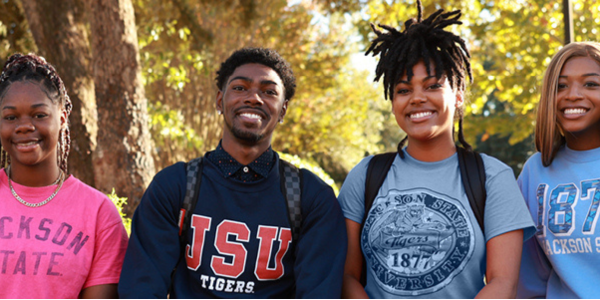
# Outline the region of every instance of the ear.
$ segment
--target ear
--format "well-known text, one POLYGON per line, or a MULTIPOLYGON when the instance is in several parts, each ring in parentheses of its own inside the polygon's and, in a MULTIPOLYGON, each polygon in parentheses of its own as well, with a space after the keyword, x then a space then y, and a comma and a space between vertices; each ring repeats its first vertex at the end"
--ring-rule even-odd
POLYGON ((279 121, 283 121, 285 115, 286 115, 288 103, 290 101, 287 99, 285 99, 283 103, 279 119, 279 121))
POLYGON ((216 98, 216 109, 219 111, 223 112, 222 103, 223 93, 220 89, 217 93, 216 98))
POLYGON ((456 108, 460 108, 464 103, 464 93, 463 91, 459 91, 457 92, 456 93, 456 101, 455 106, 456 108))

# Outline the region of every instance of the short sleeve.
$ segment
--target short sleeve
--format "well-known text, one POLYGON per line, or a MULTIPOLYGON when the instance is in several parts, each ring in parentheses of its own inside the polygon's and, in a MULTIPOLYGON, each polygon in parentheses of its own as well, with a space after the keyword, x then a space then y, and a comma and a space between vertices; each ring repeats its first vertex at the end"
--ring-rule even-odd
POLYGON ((107 198, 102 204, 98 213, 94 252, 94 256, 89 274, 83 288, 97 285, 118 283, 125 254, 128 242, 128 237, 121 218, 115 205, 107 198))
POLYGON ((364 200, 366 174, 369 162, 373 158, 370 156, 364 159, 352 169, 346 178, 341 188, 338 196, 338 200, 342 209, 345 218, 359 223, 363 223, 364 213, 364 206, 365 198, 364 200))
POLYGON ((511 169, 499 161, 486 155, 487 159, 483 162, 486 166, 486 188, 487 196, 484 216, 485 234, 486 242, 492 238, 507 232, 522 229, 524 230, 524 240, 528 239, 534 234, 535 230, 534 224, 513 173, 511 169))

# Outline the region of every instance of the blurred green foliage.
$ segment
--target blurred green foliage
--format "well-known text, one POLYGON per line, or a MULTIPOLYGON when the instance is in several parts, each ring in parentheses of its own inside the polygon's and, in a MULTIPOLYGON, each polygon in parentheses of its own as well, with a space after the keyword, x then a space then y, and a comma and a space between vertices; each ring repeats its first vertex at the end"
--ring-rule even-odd
MULTIPOLYGON (((535 113, 544 72, 552 56, 564 45, 564 32, 562 6, 562 1, 533 0, 529 1, 501 0, 423 0, 425 17, 441 7, 448 11, 460 9, 463 15, 461 19, 463 25, 448 27, 465 39, 472 55, 473 82, 468 88, 466 114, 464 127, 467 140, 478 150, 500 158, 515 170, 520 172, 520 166, 534 151, 533 145, 529 142, 534 131, 535 113), (507 157, 507 153, 515 153, 516 157, 507 157), (491 143, 503 144, 495 146, 491 143)), ((352 3, 362 3, 356 13, 360 16, 354 24, 360 31, 365 45, 374 36, 367 23, 386 24, 398 27, 406 20, 417 15, 416 0, 362 1, 356 0, 352 3)), ((600 1, 573 0, 573 13, 575 41, 598 41, 598 28, 600 24, 600 1)))
MULTIPOLYGON (((221 62, 235 50, 245 46, 271 47, 277 50, 292 64, 297 80, 297 95, 291 100, 284 125, 278 125, 273 141, 273 148, 319 165, 339 186, 350 169, 365 155, 394 150, 403 135, 390 112, 391 104, 383 99, 382 87, 373 84, 371 75, 351 65, 351 54, 362 52, 374 36, 369 27, 368 22, 395 25, 417 14, 415 0, 368 1, 364 0, 200 0, 133 0, 135 11, 143 78, 149 103, 151 133, 156 145, 155 159, 158 170, 179 160, 188 160, 214 148, 221 137, 222 123, 215 109, 216 88, 214 78, 221 62)), ((561 1, 530 0, 423 0, 426 16, 442 6, 445 10, 462 9, 464 25, 449 27, 465 38, 472 55, 474 82, 469 88, 465 133, 468 141, 482 151, 505 160, 517 171, 521 163, 532 153, 531 139, 541 79, 551 57, 563 44, 563 21, 561 1)), ((18 0, 2 0, 0 4, 0 64, 13 52, 28 52, 37 50, 18 0)), ((595 1, 573 0, 575 41, 597 40, 600 21, 600 4, 595 1)))
POLYGON ((114 203, 118 210, 123 222, 123 224, 128 234, 128 237, 131 233, 131 218, 127 217, 123 210, 127 203, 127 197, 120 197, 116 194, 114 188, 111 193, 112 194, 107 194, 110 200, 114 203))
POLYGON ((274 48, 292 65, 297 81, 297 94, 290 102, 284 124, 278 126, 273 141, 273 147, 303 159, 323 163, 322 167, 328 172, 334 173, 339 185, 351 168, 367 153, 376 153, 382 149, 380 142, 385 120, 378 107, 382 106, 377 88, 367 80, 368 72, 357 70, 349 64, 350 55, 358 50, 359 40, 352 41, 347 38, 358 35, 348 15, 340 13, 326 14, 319 1, 300 1, 290 5, 284 0, 257 0, 244 3, 236 1, 179 1, 150 0, 134 1, 146 93, 150 101, 151 128, 157 147, 157 160, 159 169, 178 160, 187 160, 214 148, 221 137, 222 125, 215 109, 215 98, 218 90, 213 80, 221 63, 235 50, 245 46, 274 48), (269 7, 248 12, 249 5, 255 7, 269 7), (194 32, 207 33, 203 37, 194 32))

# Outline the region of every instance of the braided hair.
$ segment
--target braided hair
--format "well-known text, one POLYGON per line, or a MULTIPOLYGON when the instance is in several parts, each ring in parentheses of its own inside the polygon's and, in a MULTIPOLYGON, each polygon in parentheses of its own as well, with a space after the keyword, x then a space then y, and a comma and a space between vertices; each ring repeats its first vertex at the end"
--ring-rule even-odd
MULTIPOLYGON (((379 31, 372 23, 371 27, 377 36, 371 43, 365 54, 371 53, 375 56, 379 55, 380 59, 376 67, 375 82, 383 76, 384 94, 386 99, 393 100, 394 88, 405 73, 409 82, 413 75, 413 68, 421 59, 425 64, 427 73, 431 75, 431 61, 435 66, 434 74, 438 80, 445 74, 447 75, 450 85, 454 90, 464 91, 466 86, 465 79, 467 73, 472 83, 472 73, 470 61, 470 54, 463 39, 449 31, 443 29, 448 26, 463 23, 459 19, 462 14, 460 10, 456 10, 449 12, 440 9, 423 20, 423 9, 421 1, 417 0, 418 12, 417 19, 411 18, 404 23, 405 27, 403 31, 399 31, 389 25, 377 25, 388 32, 379 31)), ((466 150, 473 150, 464 138, 462 124, 464 112, 462 107, 457 110, 459 122, 459 141, 466 150)), ((403 156, 402 148, 407 140, 406 136, 398 145, 398 152, 403 156)))
MULTIPOLYGON (((15 82, 29 81, 39 83, 42 90, 53 103, 58 103, 61 110, 65 111, 67 116, 66 123, 60 128, 57 149, 58 156, 57 162, 60 169, 67 174, 68 172, 67 163, 67 159, 70 148, 70 132, 68 124, 68 118, 72 109, 72 103, 67 93, 63 82, 56 71, 54 67, 43 58, 34 54, 24 55, 18 53, 11 56, 6 62, 0 75, 0 102, 2 101, 11 84, 15 82)), ((10 157, 3 147, 0 149, 0 167, 5 167, 10 164, 10 157)))

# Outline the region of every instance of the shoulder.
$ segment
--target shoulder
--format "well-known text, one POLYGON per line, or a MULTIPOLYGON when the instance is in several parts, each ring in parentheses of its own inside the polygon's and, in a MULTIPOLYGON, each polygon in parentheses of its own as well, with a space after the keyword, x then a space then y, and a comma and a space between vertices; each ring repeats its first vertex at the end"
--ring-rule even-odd
POLYGON ((89 209, 96 210, 100 213, 103 213, 110 210, 110 213, 118 213, 115 206, 109 198, 108 195, 92 187, 71 175, 65 182, 64 185, 68 185, 67 189, 71 190, 71 192, 80 198, 86 200, 77 202, 82 204, 89 209))
POLYGON ((344 181, 340 190, 340 196, 339 194, 340 201, 346 201, 346 197, 356 197, 364 195, 366 176, 368 167, 370 162, 374 156, 371 155, 362 159, 357 165, 353 167, 346 177, 344 181))
POLYGON ((186 174, 186 163, 182 162, 178 162, 165 168, 156 173, 148 187, 149 190, 153 190, 157 189, 164 190, 177 190, 183 188, 185 188, 185 184, 187 179, 186 174))
POLYGON ((306 169, 302 168, 300 170, 300 175, 302 179, 303 191, 310 194, 317 194, 326 191, 330 190, 333 192, 331 186, 318 176, 312 172, 306 169))
POLYGON ((85 201, 78 201, 82 206, 85 215, 90 217, 94 215, 99 228, 109 227, 121 222, 121 217, 115 203, 104 193, 90 186, 71 175, 72 176, 68 180, 71 182, 65 182, 72 190, 72 192, 85 201))
POLYGON ((543 164, 541 154, 540 152, 537 152, 527 159, 523 166, 523 171, 532 169, 536 169, 540 167, 543 167, 543 164))
POLYGON ((185 191, 187 178, 186 173, 186 164, 183 162, 178 162, 163 169, 156 174, 146 190, 142 199, 141 204, 145 202, 155 202, 160 203, 163 205, 167 202, 173 202, 182 201, 185 191))
POLYGON ((159 180, 163 180, 171 182, 172 181, 180 180, 185 177, 185 175, 186 163, 180 161, 163 169, 156 173, 156 174, 153 179, 153 181, 159 180))
POLYGON ((309 170, 302 168, 300 171, 302 192, 301 193, 301 205, 303 214, 306 213, 311 214, 318 211, 329 210, 333 206, 337 205, 337 199, 331 186, 324 181, 318 176, 309 170))
POLYGON ((65 181, 64 185, 68 184, 68 188, 73 189, 77 194, 81 196, 81 198, 85 198, 87 203, 94 202, 99 204, 104 201, 109 200, 107 195, 85 183, 80 180, 73 175, 69 175, 71 176, 65 181))
POLYGON ((486 182, 500 174, 505 172, 509 172, 514 177, 513 169, 503 162, 496 158, 488 155, 484 153, 480 153, 482 158, 485 169, 486 177, 486 182))
POLYGON ((363 183, 363 186, 366 179, 367 168, 368 169, 370 163, 374 157, 375 156, 371 155, 364 158, 355 166, 352 169, 348 174, 344 182, 344 186, 345 185, 347 181, 349 184, 363 183))

